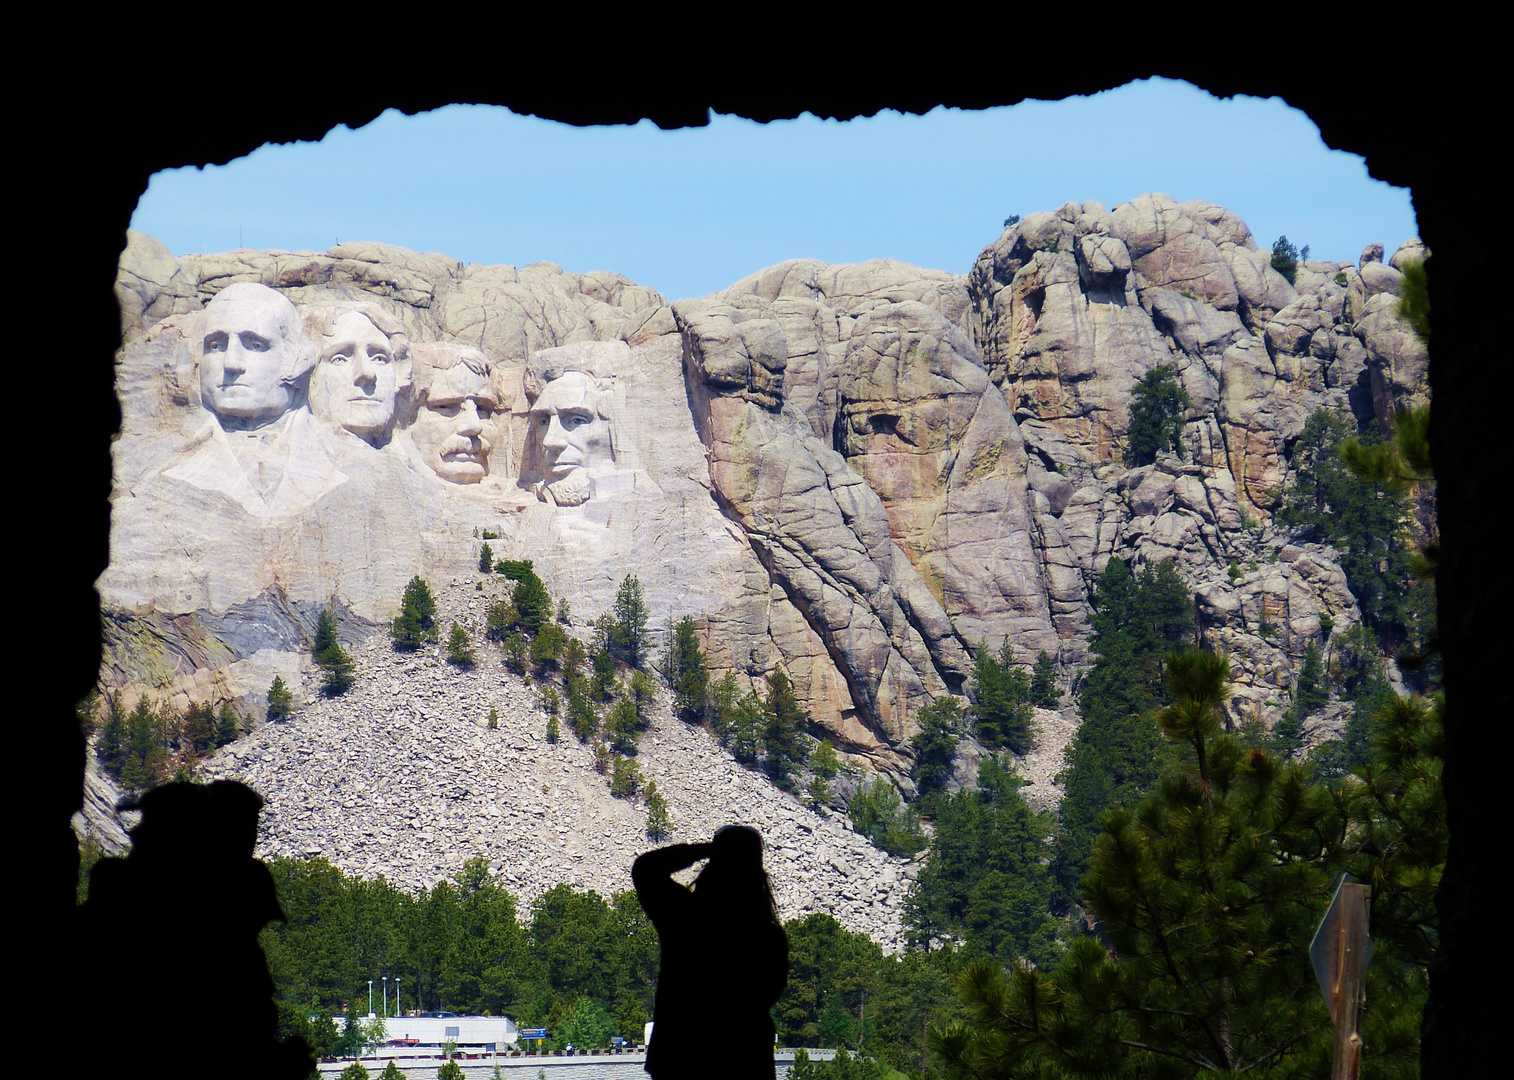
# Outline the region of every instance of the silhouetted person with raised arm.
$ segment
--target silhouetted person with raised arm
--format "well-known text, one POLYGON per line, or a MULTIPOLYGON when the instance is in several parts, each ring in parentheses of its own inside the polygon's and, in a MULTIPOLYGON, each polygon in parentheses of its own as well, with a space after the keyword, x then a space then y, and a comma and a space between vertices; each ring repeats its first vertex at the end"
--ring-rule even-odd
POLYGON ((762 861, 763 845, 759 832, 746 826, 728 826, 718 831, 710 843, 669 845, 638 857, 631 871, 639 900, 660 935, 661 963, 655 1002, 654 1026, 645 1067, 658 1080, 721 1076, 739 1080, 774 1078, 774 1028, 770 1012, 787 983, 788 947, 762 861), (691 891, 673 879, 672 874, 708 858, 691 891))
POLYGON ((82 912, 90 977, 83 981, 106 1002, 94 1034, 111 1070, 121 1075, 246 1077, 261 1080, 304 1080, 314 1063, 303 1040, 276 1041, 278 1023, 273 984, 257 935, 268 922, 283 918, 270 871, 253 856, 261 798, 242 783, 218 781, 209 785, 173 783, 151 790, 127 808, 141 811, 128 857, 103 859, 92 868, 88 901, 82 912))

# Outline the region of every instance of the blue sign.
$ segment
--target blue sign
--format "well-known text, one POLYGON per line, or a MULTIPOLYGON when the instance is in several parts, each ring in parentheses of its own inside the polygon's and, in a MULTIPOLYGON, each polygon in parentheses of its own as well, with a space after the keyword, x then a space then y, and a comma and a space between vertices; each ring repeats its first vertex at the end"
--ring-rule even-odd
POLYGON ((544 1039, 548 1031, 544 1028, 532 1028, 530 1029, 524 1029, 520 1031, 520 1037, 528 1039, 544 1039))

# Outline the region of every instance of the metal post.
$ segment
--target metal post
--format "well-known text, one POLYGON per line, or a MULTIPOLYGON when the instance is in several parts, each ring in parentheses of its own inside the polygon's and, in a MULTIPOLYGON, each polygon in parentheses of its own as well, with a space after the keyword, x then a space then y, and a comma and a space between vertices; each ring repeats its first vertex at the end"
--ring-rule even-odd
POLYGON ((372 1003, 372 995, 373 979, 368 979, 369 1003, 369 1015, 373 1015, 372 1003))
POLYGON ((1349 884, 1341 885, 1342 903, 1339 922, 1334 1017, 1335 1036, 1332 1080, 1357 1080, 1361 1061, 1362 1041, 1360 1031, 1367 965, 1370 958, 1368 925, 1371 891, 1367 885, 1349 884))
POLYGON ((388 979, 387 975, 382 976, 383 990, 383 1003, 385 1011, 385 1018, 387 1019, 389 1015, 388 1011, 387 996, 387 983, 388 979))

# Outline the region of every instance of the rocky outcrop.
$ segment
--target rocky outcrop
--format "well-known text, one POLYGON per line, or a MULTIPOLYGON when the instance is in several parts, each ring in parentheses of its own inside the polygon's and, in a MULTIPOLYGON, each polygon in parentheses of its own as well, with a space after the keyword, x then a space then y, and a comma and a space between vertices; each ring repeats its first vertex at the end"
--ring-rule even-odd
MULTIPOLYGON (((1274 717, 1287 704, 1292 673, 1325 613, 1341 633, 1360 618, 1331 550, 1290 545, 1270 524, 1292 443, 1315 408, 1344 409, 1388 424, 1394 409, 1423 400, 1425 350, 1394 314, 1404 266, 1425 254, 1414 241, 1385 261, 1379 246, 1353 265, 1308 261, 1286 282, 1240 220, 1219 206, 1150 194, 1110 209, 1090 201, 1024 217, 984 250, 966 276, 883 261, 840 267, 802 260, 771 267, 709 297, 672 303, 616 274, 473 265, 380 244, 344 244, 325 252, 243 252, 175 258, 153 239, 132 233, 117 282, 123 321, 111 564, 99 584, 108 619, 105 685, 175 700, 234 699, 254 709, 275 674, 309 694, 307 647, 318 612, 334 606, 354 644, 388 622, 411 575, 464 580, 486 534, 497 556, 532 559, 551 592, 572 604, 571 631, 585 637, 627 573, 640 577, 656 632, 685 615, 695 617, 715 666, 757 687, 776 668, 787 670, 816 722, 845 749, 902 776, 918 707, 945 694, 970 693, 971 649, 1007 638, 1024 660, 1046 649, 1067 682, 1086 659, 1087 595, 1108 559, 1174 560, 1195 594, 1205 635, 1237 658, 1236 716, 1274 717), (232 308, 278 323, 289 391, 276 419, 249 424, 208 378, 232 308), (1190 398, 1182 454, 1130 469, 1123 461, 1132 387, 1157 365, 1172 365, 1190 398), (337 327, 360 326, 390 373, 383 423, 359 425, 330 402, 335 389, 377 385, 349 371, 337 327)), ((1072 703, 1040 724, 1050 746, 1071 736, 1072 703)), ((1055 754, 1023 765, 1054 799, 1055 754)))

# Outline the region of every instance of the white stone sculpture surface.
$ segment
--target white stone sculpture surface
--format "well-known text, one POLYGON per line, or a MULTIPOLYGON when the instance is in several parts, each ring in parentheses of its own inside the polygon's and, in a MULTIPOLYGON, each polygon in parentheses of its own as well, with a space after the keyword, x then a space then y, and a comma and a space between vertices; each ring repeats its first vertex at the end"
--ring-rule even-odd
POLYGON ((312 334, 319 347, 319 361, 311 380, 309 394, 311 410, 333 428, 346 430, 378 448, 389 442, 402 402, 408 398, 413 382, 413 368, 403 324, 375 305, 362 303, 316 308, 311 313, 312 334))
POLYGON ((526 460, 531 463, 531 488, 540 500, 561 507, 580 506, 595 497, 634 487, 634 481, 627 477, 617 482, 616 473, 623 472, 621 458, 629 457, 622 417, 618 416, 614 368, 629 361, 630 349, 617 342, 576 345, 536 352, 530 367, 527 394, 531 398, 526 460))
POLYGON ((436 344, 420 348, 428 375, 426 384, 420 388, 420 403, 408 432, 423 462, 443 480, 453 484, 477 484, 487 476, 493 443, 487 434, 500 400, 492 381, 493 365, 479 349, 448 344, 436 344))

